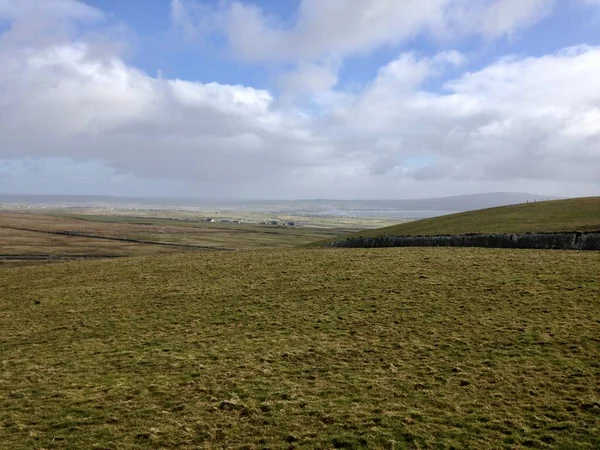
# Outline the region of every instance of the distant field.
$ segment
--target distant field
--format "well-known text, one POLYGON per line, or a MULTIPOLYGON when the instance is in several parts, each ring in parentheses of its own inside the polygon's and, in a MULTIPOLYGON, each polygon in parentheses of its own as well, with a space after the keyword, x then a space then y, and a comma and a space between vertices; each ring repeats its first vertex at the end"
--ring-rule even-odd
POLYGON ((600 197, 588 197, 588 198, 548 201, 491 208, 414 221, 398 225, 371 230, 358 231, 354 236, 381 236, 385 235, 394 236, 459 234, 474 233, 517 233, 567 231, 600 231, 600 197))
POLYGON ((209 223, 196 220, 183 220, 166 217, 142 217, 94 215, 53 215, 23 212, 3 211, 0 215, 0 267, 20 265, 76 258, 118 257, 205 251, 213 249, 228 249, 233 250, 271 247, 276 248, 293 247, 345 233, 353 229, 349 227, 325 228, 268 226, 255 224, 209 223))
POLYGON ((5 269, 0 271, 0 444, 9 449, 232 448, 529 448, 600 449, 600 253, 430 248, 426 249, 326 250, 290 249, 171 255, 5 269))
POLYGON ((104 222, 138 221, 157 220, 186 221, 197 222, 202 218, 212 217, 218 224, 221 220, 240 219, 247 225, 256 225, 266 221, 277 220, 281 222, 292 221, 302 226, 310 228, 324 228, 328 229, 337 228, 353 229, 357 230, 361 229, 378 228, 408 221, 407 219, 397 219, 366 217, 351 217, 322 215, 310 210, 282 211, 272 210, 258 211, 241 206, 237 209, 199 210, 195 211, 158 209, 151 210, 139 209, 112 209, 93 207, 75 207, 49 208, 37 210, 37 212, 44 212, 48 215, 62 215, 70 217, 77 217, 104 222))

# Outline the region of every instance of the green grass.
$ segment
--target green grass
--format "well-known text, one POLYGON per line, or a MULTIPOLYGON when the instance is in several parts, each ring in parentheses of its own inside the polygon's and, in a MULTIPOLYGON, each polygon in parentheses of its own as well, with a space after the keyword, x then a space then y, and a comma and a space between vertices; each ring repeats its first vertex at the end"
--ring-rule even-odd
POLYGON ((0 271, 0 447, 9 449, 236 448, 526 448, 599 449, 600 443, 600 253, 430 248, 361 250, 280 250, 170 255, 7 269, 0 271))
POLYGON ((600 197, 589 197, 585 198, 540 202, 507 206, 472 211, 420 220, 374 230, 363 230, 350 236, 381 236, 385 235, 394 236, 458 234, 477 233, 515 233, 569 231, 595 231, 600 230, 600 197))

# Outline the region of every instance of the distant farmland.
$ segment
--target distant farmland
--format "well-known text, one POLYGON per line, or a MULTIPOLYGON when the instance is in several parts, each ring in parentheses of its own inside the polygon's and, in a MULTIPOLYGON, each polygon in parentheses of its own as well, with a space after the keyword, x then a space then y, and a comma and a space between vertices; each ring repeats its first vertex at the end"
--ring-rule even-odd
MULTIPOLYGON (((189 252, 205 252, 225 249, 230 250, 293 247, 345 233, 352 228, 322 229, 307 227, 274 227, 255 224, 209 223, 198 220, 180 220, 167 217, 137 217, 118 215, 80 215, 28 213, 3 210, 0 214, 0 267, 5 266, 27 265, 73 259, 108 258, 189 252)), ((170 212, 161 212, 166 216, 170 212)))

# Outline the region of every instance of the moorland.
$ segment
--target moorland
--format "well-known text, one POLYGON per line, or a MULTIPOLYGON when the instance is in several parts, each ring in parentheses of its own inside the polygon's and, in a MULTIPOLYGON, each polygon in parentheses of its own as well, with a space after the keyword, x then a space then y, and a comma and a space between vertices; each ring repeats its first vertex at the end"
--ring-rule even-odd
MULTIPOLYGON (((203 231, 168 221, 146 225, 118 219, 38 217, 26 226, 37 232, 4 228, 3 253, 88 254, 112 254, 119 257, 90 260, 28 261, 22 265, 0 265, 0 440, 6 448, 106 449, 143 448, 599 448, 600 442, 600 252, 447 248, 338 249, 309 248, 304 245, 333 237, 343 230, 280 228, 281 233, 261 237, 235 232, 212 241, 213 246, 237 251, 183 247, 206 245, 197 232, 211 236, 211 224, 203 231), (155 244, 97 238, 101 236, 149 241, 155 244), (76 231, 93 237, 49 233, 57 231, 76 231), (27 244, 29 235, 40 240, 27 244)), ((572 228, 568 214, 557 219, 562 204, 544 201, 545 209, 527 229, 564 222, 561 228, 572 228)), ((578 228, 600 226, 600 210, 590 207, 591 217, 577 220, 578 228)), ((447 217, 421 222, 423 234, 434 228, 448 230, 447 217)), ((507 220, 501 207, 496 210, 496 221, 507 220)), ((521 223, 518 219, 512 226, 496 225, 509 232, 521 223)), ((467 225, 459 230, 483 228, 483 223, 467 225)), ((420 226, 415 221, 401 226, 420 226)))
POLYGON ((112 210, 93 208, 59 208, 54 210, 17 208, 0 211, 0 267, 80 259, 110 258, 221 250, 230 251, 263 248, 288 248, 342 235, 361 228, 379 226, 391 222, 384 219, 371 219, 304 217, 260 214, 243 212, 223 214, 219 213, 203 214, 178 211, 112 210), (242 216, 239 220, 235 224, 232 218, 242 216), (271 225, 271 220, 276 220, 279 225, 271 225), (215 222, 205 222, 210 218, 215 222))

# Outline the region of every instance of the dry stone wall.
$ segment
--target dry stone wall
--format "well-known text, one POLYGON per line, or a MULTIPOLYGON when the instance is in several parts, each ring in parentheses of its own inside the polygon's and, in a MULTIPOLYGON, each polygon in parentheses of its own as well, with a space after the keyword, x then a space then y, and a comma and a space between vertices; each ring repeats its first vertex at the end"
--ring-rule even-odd
POLYGON ((369 237, 356 237, 332 243, 330 247, 355 248, 406 247, 476 247, 495 248, 585 250, 600 250, 600 232, 563 232, 559 233, 537 233, 515 234, 475 234, 453 235, 415 236, 391 236, 369 237))

